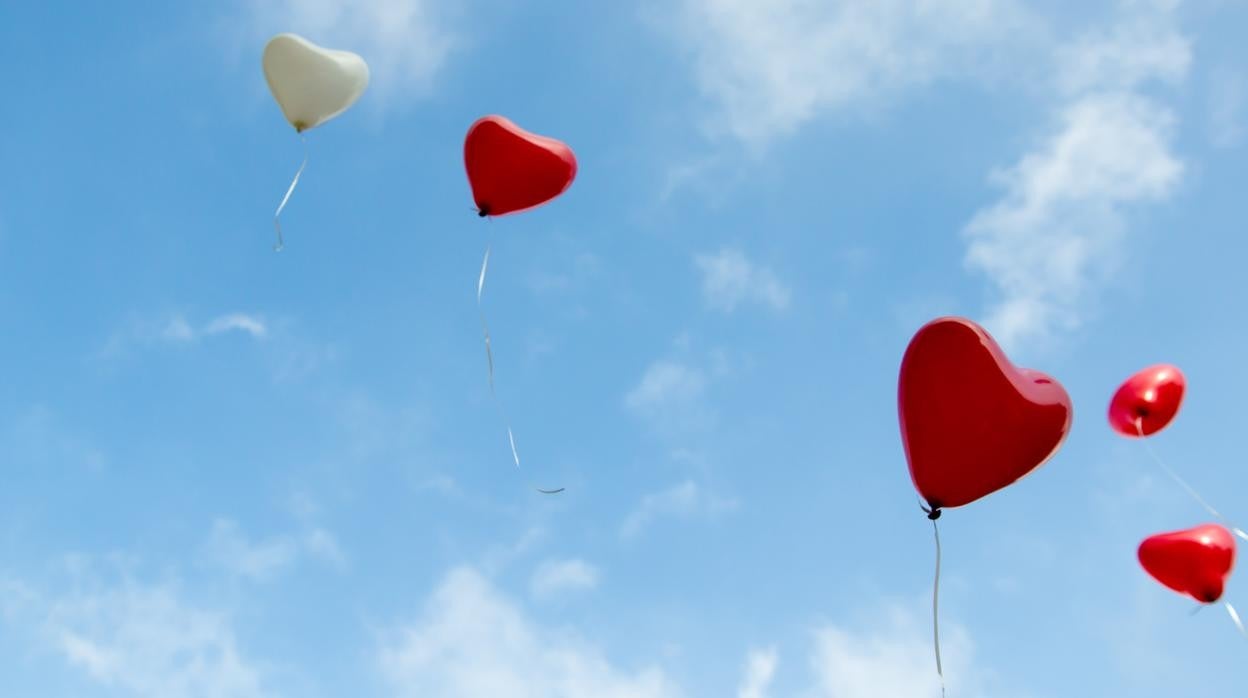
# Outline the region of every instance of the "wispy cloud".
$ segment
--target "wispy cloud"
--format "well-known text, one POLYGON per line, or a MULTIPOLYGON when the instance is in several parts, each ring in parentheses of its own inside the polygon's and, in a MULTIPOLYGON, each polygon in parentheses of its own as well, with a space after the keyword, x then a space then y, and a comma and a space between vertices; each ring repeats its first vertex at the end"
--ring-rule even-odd
POLYGON ((788 307, 791 294, 789 288, 780 281, 771 269, 754 264, 740 249, 725 248, 715 253, 695 255, 694 261, 702 276, 702 295, 708 306, 721 312, 730 313, 743 303, 753 303, 777 310, 783 310, 788 307))
POLYGON ((1114 269, 1129 227, 1127 216, 1132 205, 1164 199, 1175 189, 1185 169, 1171 146, 1175 119, 1173 112, 1135 88, 1148 81, 1175 82, 1185 74, 1191 56, 1188 44, 1173 26, 1173 16, 1149 3, 1133 3, 1144 14, 1128 16, 1113 32, 1088 34, 1061 50, 1060 88, 1069 95, 1059 110, 1056 129, 1039 147, 993 177, 1005 190, 1000 200, 976 213, 964 231, 968 244, 966 264, 985 274, 996 288, 996 299, 986 323, 1004 344, 1047 337, 1057 331, 1074 329, 1083 320, 1089 300, 1088 292, 1114 269))
MULTIPOLYGON (((832 698, 878 698, 884 696, 912 696, 916 698, 939 698, 941 691, 937 676, 930 629, 921 615, 901 606, 895 605, 886 609, 867 626, 862 628, 828 625, 815 630, 810 664, 815 680, 814 696, 832 698)), ((965 630, 947 621, 942 629, 942 656, 949 695, 965 696, 969 698, 1004 698, 999 689, 989 692, 982 687, 983 678, 973 664, 973 648, 965 630)))
POLYGON ((600 572, 596 567, 580 559, 570 559, 566 560, 548 560, 540 564, 534 572, 530 581, 530 590, 533 596, 540 598, 546 598, 571 592, 590 590, 596 588, 600 580, 600 572))
POLYGON ((616 667, 593 645, 565 631, 550 630, 531 620, 515 602, 498 592, 482 574, 471 568, 460 568, 449 573, 427 601, 423 618, 394 632, 379 650, 378 663, 395 696, 490 696, 494 698, 583 698, 676 698, 682 694, 660 669, 652 667, 631 673, 616 667))
POLYGON ((193 327, 182 315, 175 315, 168 320, 160 334, 161 338, 173 342, 194 342, 204 338, 231 332, 239 332, 260 340, 265 338, 269 331, 262 317, 241 313, 231 313, 214 318, 199 327, 193 327))
POLYGON ((133 316, 120 328, 111 334, 99 352, 100 357, 117 358, 133 348, 163 344, 180 345, 194 345, 205 339, 228 333, 239 333, 259 341, 267 340, 271 331, 262 316, 243 313, 228 313, 209 319, 201 324, 193 323, 180 313, 174 313, 165 317, 133 316))
POLYGON ((654 362, 647 368, 638 384, 625 395, 624 404, 630 410, 639 414, 650 414, 678 409, 693 409, 705 393, 707 378, 701 369, 675 360, 663 359, 654 362))
POLYGON ((392 102, 399 94, 420 96, 427 95, 433 88, 436 78, 460 40, 448 15, 457 5, 437 0, 242 0, 242 10, 252 39, 263 40, 278 32, 296 32, 327 48, 347 50, 360 54, 370 66, 370 93, 375 93, 382 103, 392 102))
POLYGON ((956 3, 917 3, 906 0, 836 0, 816 3, 803 0, 776 0, 764 3, 747 0, 684 0, 662 6, 663 23, 693 57, 697 88, 714 106, 714 116, 706 122, 710 134, 726 134, 756 151, 820 115, 838 112, 857 114, 906 89, 927 85, 947 77, 986 72, 985 66, 1020 63, 998 59, 1028 42, 1028 37, 1043 33, 1020 4, 1007 0, 979 0, 956 3))
POLYGON ((778 654, 774 648, 751 650, 747 656, 744 675, 737 693, 738 698, 766 698, 778 664, 778 654))
POLYGON ((323 528, 315 527, 300 535, 282 535, 257 541, 250 540, 235 521, 225 519, 215 521, 210 535, 203 549, 203 558, 206 563, 226 571, 231 577, 257 582, 270 581, 295 565, 302 556, 340 567, 345 564, 345 558, 333 535, 323 528))
POLYGON ((219 612, 187 604, 171 588, 130 584, 56 600, 49 607, 45 628, 55 646, 69 663, 79 668, 98 683, 120 689, 139 698, 259 698, 272 695, 264 687, 260 671, 241 652, 228 618, 219 612))
POLYGON ((47 648, 98 685, 116 693, 142 698, 267 698, 275 695, 262 664, 243 654, 228 612, 192 601, 175 582, 144 583, 125 575, 106 573, 89 558, 77 558, 67 567, 72 577, 72 591, 52 591, 53 582, 37 587, 20 581, 0 579, 0 590, 5 593, 0 612, 7 621, 6 633, 19 634, 29 646, 47 648))
POLYGON ((620 530, 621 536, 627 538, 635 537, 656 520, 665 517, 709 519, 736 510, 740 504, 734 499, 725 497, 709 492, 693 481, 688 480, 670 488, 643 496, 637 507, 625 518, 620 530))

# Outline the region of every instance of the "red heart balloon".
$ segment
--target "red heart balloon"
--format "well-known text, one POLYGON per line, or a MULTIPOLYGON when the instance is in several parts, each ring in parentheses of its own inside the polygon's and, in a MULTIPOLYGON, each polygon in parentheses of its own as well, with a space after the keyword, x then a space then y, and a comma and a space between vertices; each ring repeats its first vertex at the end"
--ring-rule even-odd
POLYGON ((1177 414, 1181 405, 1186 385, 1185 377, 1176 366, 1165 364, 1158 364, 1139 371, 1122 384, 1113 397, 1109 405, 1108 416, 1111 427, 1124 436, 1136 437, 1151 435, 1165 428, 1177 414))
POLYGON ((914 485, 931 509, 931 518, 938 518, 941 508, 963 506, 1015 482, 1049 459, 1063 442, 1072 422, 1071 398, 1057 381, 1039 372, 1013 367, 992 337, 980 326, 965 318, 945 317, 930 322, 916 333, 906 351, 900 368, 898 405, 902 438, 914 485))
POLYGON ((1202 603, 1213 603, 1220 599, 1234 564, 1235 542, 1231 533, 1220 525, 1208 524, 1189 529, 1150 536, 1141 543, 1138 550, 1138 556, 1141 566, 1160 583, 1177 592, 1188 595, 1202 603))
POLYGON ((571 149, 559 140, 529 133, 502 116, 492 115, 477 120, 469 129, 464 144, 465 166, 475 202, 481 216, 497 216, 533 208, 555 198, 570 186, 576 174, 577 162, 571 149))

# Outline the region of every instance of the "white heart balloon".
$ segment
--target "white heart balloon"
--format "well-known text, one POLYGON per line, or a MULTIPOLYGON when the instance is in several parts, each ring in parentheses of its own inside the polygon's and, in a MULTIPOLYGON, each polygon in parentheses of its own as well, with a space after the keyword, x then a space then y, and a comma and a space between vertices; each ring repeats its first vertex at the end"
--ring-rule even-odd
POLYGON ((262 62, 266 80, 286 119, 301 133, 331 119, 349 108, 363 93, 369 81, 369 68, 360 56, 352 52, 322 48, 299 36, 284 32, 272 38, 265 47, 262 62))

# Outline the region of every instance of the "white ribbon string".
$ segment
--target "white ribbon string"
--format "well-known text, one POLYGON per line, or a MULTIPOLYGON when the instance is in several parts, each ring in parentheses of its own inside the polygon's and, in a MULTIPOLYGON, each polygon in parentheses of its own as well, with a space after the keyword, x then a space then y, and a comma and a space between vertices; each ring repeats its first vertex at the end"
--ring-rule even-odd
POLYGON ((1235 526, 1211 505, 1192 487, 1162 460, 1149 443, 1142 429, 1142 418, 1136 418, 1135 423, 1137 431, 1146 450, 1157 465, 1211 515, 1227 526, 1233 534, 1248 542, 1248 533, 1235 526))
POLYGON ((1229 615, 1239 631, 1248 640, 1248 633, 1235 608, 1228 602, 1224 601, 1223 603, 1229 615))
POLYGON ((305 169, 308 162, 308 149, 306 135, 301 133, 300 137, 303 148, 303 160, 274 215, 274 223, 277 241, 274 248, 275 251, 280 252, 284 248, 284 244, 280 220, 280 215, 286 206, 298 183, 305 169))
MULTIPOLYGON (((487 245, 479 275, 477 290, 477 302, 487 358, 489 383, 492 397, 500 413, 507 431, 508 440, 516 469, 520 469, 520 460, 510 420, 502 401, 498 396, 495 388, 494 367, 490 335, 483 307, 483 292, 489 261, 491 248, 487 245)), ((556 494, 562 492, 566 488, 560 487, 555 489, 534 488, 539 492, 545 494, 556 494)))
POLYGON ((941 563, 941 546, 938 528, 936 520, 932 519, 934 533, 936 554, 935 559, 935 569, 932 606, 933 610, 933 634, 936 665, 938 676, 940 680, 942 698, 945 696, 946 690, 941 657, 939 630, 939 611, 938 606, 941 563))

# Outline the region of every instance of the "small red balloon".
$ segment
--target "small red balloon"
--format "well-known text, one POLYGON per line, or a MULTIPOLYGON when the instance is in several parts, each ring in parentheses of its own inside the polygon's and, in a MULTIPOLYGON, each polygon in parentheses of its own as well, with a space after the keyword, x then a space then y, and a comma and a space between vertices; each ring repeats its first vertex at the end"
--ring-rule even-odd
POLYGON ((491 114, 478 120, 469 128, 464 145, 464 161, 474 200, 481 216, 498 216, 530 209, 547 202, 564 192, 572 183, 577 171, 577 161, 571 149, 565 144, 555 139, 530 133, 503 117, 491 114))
POLYGON ((1108 411, 1110 426, 1125 437, 1136 437, 1151 435, 1165 428, 1177 414, 1180 408, 1186 387, 1185 377, 1176 366, 1165 364, 1158 364, 1139 371, 1122 384, 1111 400, 1108 411))
POLYGON ((1141 565, 1149 574, 1166 587, 1189 596, 1202 603, 1213 603, 1220 599, 1234 564, 1235 542, 1231 533, 1221 525, 1207 524, 1190 529, 1154 535, 1144 540, 1139 546, 1138 557, 1141 565))
POLYGON ((964 318, 946 317, 929 322, 915 334, 906 351, 900 369, 898 398, 901 434, 914 485, 931 509, 931 518, 937 518, 941 508, 963 506, 1014 483, 1044 463, 1057 451, 1069 430, 1073 412, 1070 398, 1059 382, 1042 373, 1013 366, 990 335, 977 324, 964 318))

